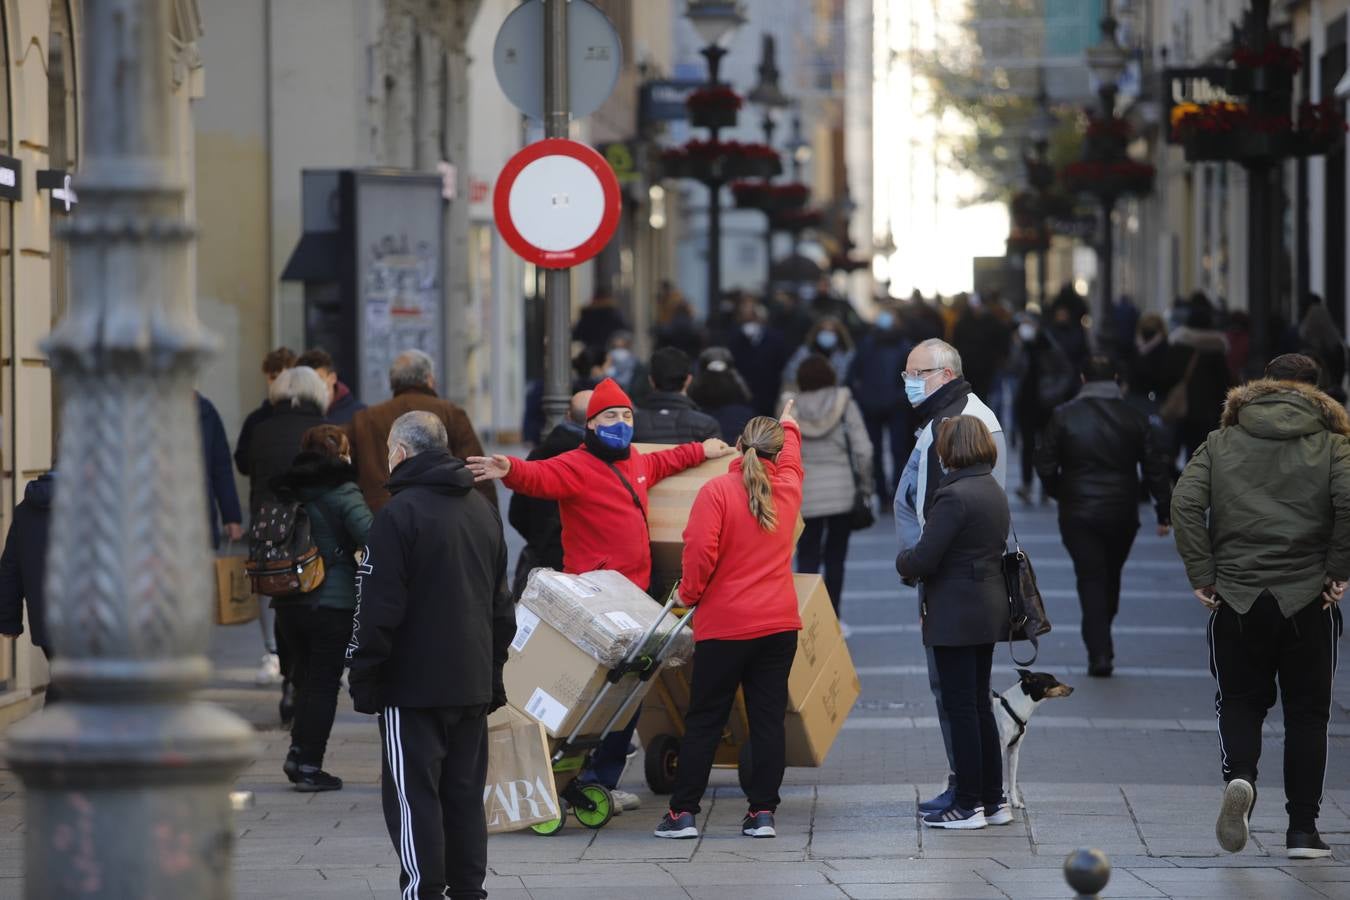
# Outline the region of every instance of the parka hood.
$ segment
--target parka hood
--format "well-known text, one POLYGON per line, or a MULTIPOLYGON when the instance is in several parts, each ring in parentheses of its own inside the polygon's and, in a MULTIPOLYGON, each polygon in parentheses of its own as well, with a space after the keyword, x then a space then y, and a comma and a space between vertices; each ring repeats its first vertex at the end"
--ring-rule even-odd
POLYGON ((54 473, 47 472, 27 484, 24 497, 26 502, 40 508, 48 509, 53 505, 54 473))
POLYGON ((312 495, 321 494, 330 489, 346 482, 358 482, 357 470, 353 465, 338 458, 307 451, 297 455, 288 471, 273 481, 273 490, 296 492, 308 499, 312 495))
POLYGON ((797 394, 794 414, 800 426, 804 438, 818 438, 827 434, 837 426, 845 414, 852 394, 847 387, 835 386, 797 394))
POLYGON ((461 460, 457 459, 446 450, 429 450, 407 459, 397 466, 386 485, 391 494, 397 494, 402 490, 414 487, 427 487, 437 492, 457 496, 466 495, 474 486, 474 476, 461 460))
POLYGON ((1350 436, 1350 417, 1343 406, 1315 387, 1300 382, 1260 379, 1232 389, 1227 396, 1221 423, 1225 427, 1240 426, 1253 436, 1272 439, 1287 440, 1324 431, 1350 436))

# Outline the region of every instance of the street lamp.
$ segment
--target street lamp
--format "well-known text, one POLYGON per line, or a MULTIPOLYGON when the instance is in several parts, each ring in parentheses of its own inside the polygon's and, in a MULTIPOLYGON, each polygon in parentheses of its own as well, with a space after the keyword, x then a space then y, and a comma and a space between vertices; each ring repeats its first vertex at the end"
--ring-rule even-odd
MULTIPOLYGON (((1048 204, 1053 178, 1048 159, 1048 149, 1051 135, 1058 125, 1058 121, 1050 109, 1048 92, 1046 88, 1044 67, 1040 67, 1038 74, 1039 83, 1036 98, 1036 110, 1030 122, 1029 132, 1033 153, 1027 162, 1028 180, 1038 199, 1038 224, 1041 229, 1048 230, 1048 204)), ((1049 235, 1042 233, 1044 241, 1039 250, 1037 271, 1038 299, 1042 310, 1047 310, 1049 235)))
MULTIPOLYGON (((773 117, 773 111, 790 105, 790 101, 780 88, 780 73, 776 63, 776 48, 774 36, 766 33, 762 35, 761 60, 758 67, 759 80, 748 96, 749 101, 763 108, 762 128, 766 145, 772 147, 776 124, 773 117)), ((765 295, 767 300, 772 294, 773 232, 772 212, 766 210, 765 252, 766 256, 766 272, 765 295)), ((772 180, 771 176, 765 179, 766 184, 772 180)))
MULTIPOLYGON (((1115 121, 1115 102, 1119 81, 1127 67, 1130 58, 1117 39, 1117 21, 1112 14, 1110 0, 1106 0, 1104 16, 1100 23, 1102 36, 1100 41, 1085 51, 1086 62, 1089 70, 1098 83, 1097 93, 1101 101, 1103 121, 1109 124, 1115 121)), ((1102 288, 1102 302, 1099 321, 1104 322, 1111 309, 1113 289, 1114 240, 1112 219, 1116 196, 1111 191, 1103 191, 1100 196, 1103 218, 1103 230, 1101 254, 1102 266, 1101 280, 1102 288)))
MULTIPOLYGON (((686 15, 705 45, 701 52, 707 61, 709 73, 708 87, 719 86, 719 69, 721 60, 738 27, 746 21, 740 0, 688 0, 686 15)), ((708 309, 716 309, 721 300, 721 189, 725 179, 713 178, 706 182, 709 190, 708 309)), ((717 145, 719 126, 713 125, 709 128, 711 144, 717 145)))

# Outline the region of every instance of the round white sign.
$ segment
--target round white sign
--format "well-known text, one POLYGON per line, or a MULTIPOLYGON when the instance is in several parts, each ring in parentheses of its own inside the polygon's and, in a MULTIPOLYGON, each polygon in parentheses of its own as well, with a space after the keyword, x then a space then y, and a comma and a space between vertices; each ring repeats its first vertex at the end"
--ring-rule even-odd
POLYGON ((568 156, 552 155, 532 161, 522 169, 511 186, 508 200, 511 220, 522 238, 541 250, 555 253, 572 250, 589 239, 599 228, 605 213, 605 194, 601 181, 592 169, 579 160, 568 156))

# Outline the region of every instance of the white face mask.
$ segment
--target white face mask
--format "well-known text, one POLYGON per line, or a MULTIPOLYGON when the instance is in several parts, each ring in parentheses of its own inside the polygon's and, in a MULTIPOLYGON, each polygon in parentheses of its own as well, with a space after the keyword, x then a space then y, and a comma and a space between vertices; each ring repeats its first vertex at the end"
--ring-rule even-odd
POLYGON ((1034 325, 1030 323, 1022 323, 1018 329, 1019 337, 1024 341, 1030 341, 1034 339, 1036 335, 1036 329, 1034 325))
POLYGON ((391 474, 394 470, 401 462, 406 461, 407 456, 405 451, 400 456, 401 447, 396 447, 390 453, 387 460, 388 466, 388 470, 391 474))

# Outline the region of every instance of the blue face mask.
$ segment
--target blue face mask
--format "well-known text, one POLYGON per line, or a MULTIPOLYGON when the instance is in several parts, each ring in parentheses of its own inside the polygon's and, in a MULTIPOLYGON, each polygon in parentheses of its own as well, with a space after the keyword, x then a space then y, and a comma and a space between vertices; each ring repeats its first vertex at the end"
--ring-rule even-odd
POLYGON ((633 427, 626 423, 620 422, 610 425, 598 426, 595 430, 598 438, 607 446, 617 450, 623 450, 630 445, 633 435, 633 427))
POLYGON ((894 325, 894 316, 888 312, 881 312, 876 319, 876 326, 883 331, 889 330, 894 325))
POLYGON ((917 407, 925 400, 927 395, 925 379, 918 377, 905 377, 905 391, 907 398, 912 406, 917 407))
POLYGON ((833 349, 838 344, 838 335, 832 331, 821 331, 817 336, 816 343, 820 348, 828 351, 833 349))

